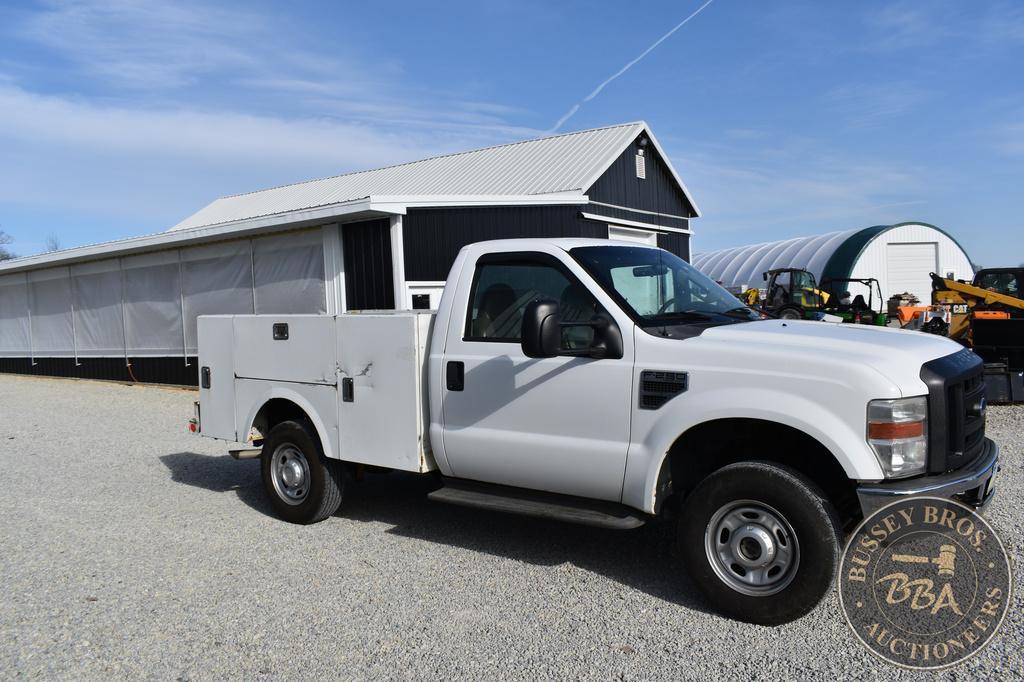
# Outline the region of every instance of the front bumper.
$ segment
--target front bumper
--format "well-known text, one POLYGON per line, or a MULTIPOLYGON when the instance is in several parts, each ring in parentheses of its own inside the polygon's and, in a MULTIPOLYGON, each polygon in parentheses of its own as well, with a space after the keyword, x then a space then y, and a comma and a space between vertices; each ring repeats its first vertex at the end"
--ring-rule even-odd
POLYGON ((865 518, 882 507, 904 497, 919 496, 950 498, 977 509, 983 508, 991 499, 994 492, 993 479, 999 468, 999 447, 992 441, 985 438, 983 450, 973 463, 961 469, 944 474, 927 476, 904 480, 860 484, 857 490, 860 505, 865 518))

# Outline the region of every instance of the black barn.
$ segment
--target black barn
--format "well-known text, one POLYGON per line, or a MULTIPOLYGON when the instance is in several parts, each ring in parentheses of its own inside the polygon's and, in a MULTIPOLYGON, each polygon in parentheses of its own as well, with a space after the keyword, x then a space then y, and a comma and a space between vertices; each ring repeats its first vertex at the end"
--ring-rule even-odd
POLYGON ((700 213, 646 123, 638 122, 519 142, 219 199, 164 233, 18 259, 0 264, 0 371, 21 373, 195 385, 196 316, 219 313, 337 313, 350 310, 434 308, 446 275, 460 247, 479 240, 523 237, 582 237, 627 239, 656 245, 690 259, 690 220, 700 213))

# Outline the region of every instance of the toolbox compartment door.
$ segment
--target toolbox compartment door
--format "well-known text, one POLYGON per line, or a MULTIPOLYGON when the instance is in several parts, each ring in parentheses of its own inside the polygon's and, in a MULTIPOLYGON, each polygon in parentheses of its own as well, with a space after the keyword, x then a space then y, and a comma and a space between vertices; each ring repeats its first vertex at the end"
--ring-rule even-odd
POLYGON ((335 385, 337 364, 336 345, 336 317, 323 315, 244 315, 234 317, 235 376, 241 378, 316 384, 335 385))
POLYGON ((232 316, 204 316, 198 316, 198 327, 200 415, 201 433, 206 436, 231 441, 237 441, 235 418, 235 387, 233 359, 234 329, 232 316))
POLYGON ((341 459, 408 471, 425 472, 436 468, 425 433, 424 362, 432 317, 429 313, 397 312, 346 314, 338 317, 338 341, 339 375, 338 405, 341 436, 341 459))

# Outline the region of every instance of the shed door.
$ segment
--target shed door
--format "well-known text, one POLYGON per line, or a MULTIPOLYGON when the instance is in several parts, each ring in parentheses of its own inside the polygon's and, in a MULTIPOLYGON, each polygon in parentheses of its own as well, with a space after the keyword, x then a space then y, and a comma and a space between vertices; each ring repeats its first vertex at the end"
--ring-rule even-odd
POLYGON ((905 292, 913 293, 924 305, 931 302, 931 281, 928 274, 938 271, 938 246, 936 242, 927 243, 909 243, 887 244, 886 256, 887 290, 882 293, 886 297, 905 292))

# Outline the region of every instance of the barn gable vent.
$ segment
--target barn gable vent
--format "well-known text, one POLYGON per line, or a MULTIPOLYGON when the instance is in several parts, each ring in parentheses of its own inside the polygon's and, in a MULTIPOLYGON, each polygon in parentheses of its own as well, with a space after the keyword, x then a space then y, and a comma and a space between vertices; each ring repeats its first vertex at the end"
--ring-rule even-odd
POLYGON ((646 179, 646 167, 644 154, 644 150, 640 149, 635 157, 636 177, 640 179, 646 179))

